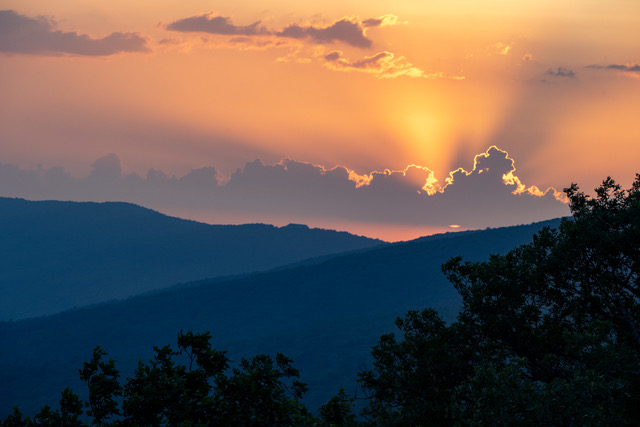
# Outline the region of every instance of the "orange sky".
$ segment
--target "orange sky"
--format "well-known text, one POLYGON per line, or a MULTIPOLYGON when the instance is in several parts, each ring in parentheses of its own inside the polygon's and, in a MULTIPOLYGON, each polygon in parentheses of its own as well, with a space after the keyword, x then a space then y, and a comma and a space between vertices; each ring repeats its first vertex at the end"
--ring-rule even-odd
POLYGON ((0 162, 27 168, 61 166, 75 176, 88 175, 92 161, 109 153, 117 153, 124 173, 145 174, 151 167, 179 177, 196 168, 212 165, 227 179, 247 162, 259 158, 264 164, 275 164, 285 157, 330 168, 340 165, 361 174, 386 170, 402 170, 411 163, 429 168, 441 184, 455 168, 472 169, 474 156, 495 145, 515 159, 518 177, 527 186, 562 188, 575 181, 589 191, 608 174, 628 186, 640 164, 640 3, 635 0, 488 1, 408 2, 356 1, 172 1, 0 0, 0 71, 0 162))

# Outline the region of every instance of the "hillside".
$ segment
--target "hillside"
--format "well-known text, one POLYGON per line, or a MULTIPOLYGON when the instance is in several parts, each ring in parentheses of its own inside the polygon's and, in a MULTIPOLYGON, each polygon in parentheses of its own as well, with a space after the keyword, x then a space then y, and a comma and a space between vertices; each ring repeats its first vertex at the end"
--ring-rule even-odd
POLYGON ((0 198, 0 316, 0 320, 19 319, 53 313, 74 307, 126 297, 188 281, 219 276, 241 274, 263 270, 313 257, 372 247, 383 243, 377 240, 329 230, 313 229, 300 225, 282 227, 260 224, 238 225, 211 225, 170 217, 129 203, 87 203, 48 201, 28 201, 21 199, 0 198))
POLYGON ((449 321, 455 318, 460 298, 441 273, 440 265, 452 256, 461 255, 468 260, 483 260, 493 253, 502 253, 529 240, 541 226, 556 226, 559 220, 523 226, 445 234, 338 256, 315 264, 294 266, 226 281, 204 281, 122 301, 74 310, 43 318, 0 323, 0 341, 12 344, 0 346, 0 377, 3 383, 0 393, 0 418, 16 403, 27 413, 37 410, 43 404, 55 405, 59 398, 59 392, 69 385, 81 393, 87 388, 78 381, 78 369, 89 357, 94 346, 100 343, 117 362, 125 376, 131 373, 138 359, 151 357, 153 345, 173 344, 179 330, 212 331, 214 347, 229 350, 230 357, 237 361, 243 356, 279 351, 294 359, 304 381, 309 382, 308 405, 315 409, 344 385, 348 392, 354 391, 356 372, 369 364, 369 350, 381 333, 393 331, 393 319, 411 309, 435 306, 449 321))

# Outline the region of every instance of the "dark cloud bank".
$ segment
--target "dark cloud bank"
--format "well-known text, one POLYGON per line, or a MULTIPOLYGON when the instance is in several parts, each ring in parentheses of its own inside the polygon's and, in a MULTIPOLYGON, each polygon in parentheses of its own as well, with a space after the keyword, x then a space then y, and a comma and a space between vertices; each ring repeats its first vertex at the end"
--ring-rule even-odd
POLYGON ((326 26, 304 26, 296 24, 291 24, 280 30, 270 30, 260 25, 261 20, 247 26, 235 26, 229 17, 218 16, 211 14, 205 14, 186 18, 170 23, 165 27, 169 30, 183 32, 202 32, 211 34, 252 36, 267 35, 273 35, 285 38, 309 40, 314 43, 321 44, 340 42, 359 48, 368 48, 372 46, 372 41, 366 37, 365 30, 370 27, 377 27, 383 25, 384 18, 366 20, 361 22, 357 20, 344 18, 326 26))
POLYGON ((232 24, 231 19, 227 17, 208 15, 200 15, 182 19, 169 24, 166 28, 171 31, 188 32, 203 32, 212 34, 229 35, 249 35, 268 34, 268 32, 264 27, 260 27, 261 20, 247 26, 237 26, 232 24))
POLYGON ((368 48, 372 46, 372 41, 366 37, 363 26, 360 22, 352 21, 347 19, 343 19, 333 23, 332 25, 325 27, 290 25, 285 28, 281 31, 276 33, 278 36, 299 39, 307 38, 318 44, 331 43, 338 41, 360 48, 368 48))
POLYGON ((381 63, 385 60, 394 58, 390 52, 381 52, 373 56, 364 58, 363 60, 351 61, 343 57, 342 51, 333 51, 323 57, 328 62, 343 68, 348 69, 366 70, 367 69, 380 69, 381 63))
POLYGON ((591 65, 584 67, 591 69, 610 70, 624 72, 636 73, 640 74, 640 64, 609 64, 607 65, 591 65))
POLYGON ((531 222, 569 214, 566 205, 556 200, 551 190, 541 197, 526 193, 514 194, 515 185, 505 185, 502 177, 513 170, 513 161, 502 151, 492 148, 483 155, 477 156, 474 170, 469 173, 459 170, 452 173, 453 182, 442 191, 429 196, 422 188, 430 174, 428 170, 412 167, 403 172, 377 172, 372 174, 369 184, 357 187, 345 168, 328 169, 288 159, 274 165, 266 165, 256 160, 237 170, 225 184, 218 182, 216 168, 208 167, 196 169, 181 177, 168 176, 160 171, 152 169, 144 177, 136 174, 123 175, 119 158, 112 153, 93 162, 91 174, 84 178, 74 178, 61 168, 26 170, 11 164, 0 164, 0 195, 11 197, 89 201, 115 200, 132 202, 164 212, 208 212, 210 218, 223 217, 254 218, 253 222, 277 222, 278 218, 293 222, 308 223, 322 219, 335 224, 341 221, 355 222, 386 223, 393 225, 443 226, 460 224, 468 228, 483 228, 531 222))
POLYGON ((101 38, 94 38, 75 32, 64 32, 55 29, 56 24, 53 20, 42 17, 32 18, 19 14, 12 10, 0 10, 0 52, 16 54, 54 55, 67 54, 90 56, 105 56, 123 52, 148 52, 147 40, 138 33, 123 32, 116 32, 101 38))
POLYGON ((575 78, 576 76, 575 72, 573 70, 562 67, 558 67, 556 70, 550 69, 545 73, 545 75, 554 77, 575 78))

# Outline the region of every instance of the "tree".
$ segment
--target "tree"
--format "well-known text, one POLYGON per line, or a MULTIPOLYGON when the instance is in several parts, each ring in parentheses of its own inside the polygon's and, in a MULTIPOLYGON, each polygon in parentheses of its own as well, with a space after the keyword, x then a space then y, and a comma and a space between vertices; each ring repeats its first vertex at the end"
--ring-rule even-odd
POLYGON ((426 309, 420 312, 411 310, 405 317, 396 319, 396 325, 403 334, 402 340, 397 340, 393 334, 383 335, 372 351, 374 370, 360 372, 358 380, 369 400, 369 404, 363 413, 365 417, 381 425, 447 425, 451 424, 452 420, 448 410, 452 391, 461 379, 470 373, 468 346, 458 324, 447 326, 434 309, 426 309))
POLYGON ((206 424, 212 410, 212 400, 209 395, 215 385, 228 367, 228 359, 223 351, 217 351, 210 347, 210 333, 197 334, 180 332, 178 336, 178 351, 173 351, 169 345, 161 348, 154 347, 155 354, 154 359, 147 364, 140 361, 133 377, 129 379, 124 387, 124 398, 123 407, 125 419, 140 425, 176 425, 187 420, 194 423, 206 424), (189 366, 176 363, 173 358, 186 353, 189 360, 189 366))
POLYGON ((637 398, 640 392, 640 287, 638 280, 640 266, 640 174, 626 192, 609 177, 596 190, 596 198, 587 197, 575 184, 566 189, 572 217, 564 219, 557 230, 542 229, 530 243, 519 247, 504 255, 494 255, 486 262, 470 263, 456 257, 443 265, 443 271, 463 297, 463 306, 456 323, 445 325, 432 310, 411 313, 396 322, 404 337, 399 342, 391 335, 384 336, 373 350, 374 370, 360 373, 360 382, 371 398, 365 413, 371 421, 387 424, 476 424, 490 421, 494 425, 530 424, 565 425, 637 424, 640 420, 637 398))
POLYGON ((250 359, 242 359, 238 367, 234 367, 228 376, 229 362, 225 352, 211 349, 209 333, 197 334, 181 332, 178 336, 178 351, 173 351, 170 346, 155 348, 156 356, 147 365, 141 361, 133 377, 124 385, 124 422, 136 425, 176 425, 188 423, 196 425, 236 425, 240 426, 299 425, 304 421, 312 419, 300 401, 306 389, 306 385, 298 381, 299 373, 293 366, 293 361, 278 353, 274 361, 269 355, 257 355, 250 359), (174 359, 182 354, 187 357, 188 365, 177 363, 174 359))
POLYGON ((216 419, 222 425, 251 426, 290 426, 313 425, 315 420, 302 404, 301 399, 307 388, 305 384, 297 380, 299 373, 292 365, 292 360, 278 353, 274 361, 269 355, 257 355, 250 359, 242 359, 238 368, 233 368, 231 377, 222 377, 215 398, 216 419))
POLYGON ((83 403, 75 393, 71 389, 67 388, 62 392, 62 396, 60 402, 60 421, 62 425, 70 427, 81 426, 80 416, 83 414, 83 403))
POLYGON ((105 424, 108 419, 120 415, 117 398, 123 394, 118 379, 120 375, 119 371, 116 369, 114 360, 110 359, 106 362, 102 360, 107 353, 100 345, 94 349, 92 357, 90 361, 84 363, 83 369, 79 370, 80 378, 88 384, 89 390, 89 402, 84 405, 90 408, 86 415, 93 416, 93 423, 99 425, 105 424))
POLYGON ((31 421, 29 417, 25 417, 21 412, 18 407, 14 406, 13 409, 13 413, 8 416, 1 425, 8 427, 25 427, 30 425, 31 421))
POLYGON ((489 365, 498 371, 505 369, 512 360, 521 359, 520 373, 523 379, 534 385, 541 399, 548 402, 549 418, 580 424, 637 420, 640 414, 635 401, 626 396, 637 396, 640 389, 640 342, 637 337, 640 321, 640 291, 638 280, 640 264, 640 176, 638 174, 631 188, 625 191, 609 177, 597 188, 595 198, 588 197, 574 184, 565 190, 569 200, 572 216, 563 221, 558 230, 543 230, 535 236, 532 243, 518 248, 504 256, 494 256, 486 263, 462 263, 460 259, 452 260, 444 266, 444 271, 463 297, 464 305, 459 319, 477 338, 483 365, 489 365))
POLYGON ((351 411, 355 405, 355 399, 347 395, 343 387, 341 387, 338 394, 330 399, 327 403, 319 408, 319 415, 321 420, 326 424, 333 426, 350 426, 357 425, 356 415, 351 411))
POLYGON ((13 407, 13 414, 9 415, 1 425, 8 427, 29 427, 36 426, 59 427, 73 427, 87 425, 80 421, 79 417, 82 415, 83 404, 78 397, 68 388, 62 392, 62 396, 60 402, 60 410, 53 410, 48 406, 42 407, 40 412, 33 417, 33 419, 24 416, 17 407, 13 407))
POLYGON ((174 351, 170 346, 154 347, 155 357, 147 363, 140 361, 134 375, 121 385, 119 381, 120 374, 112 358, 105 361, 107 352, 99 346, 94 349, 92 357, 79 372, 89 389, 89 402, 83 402, 69 389, 63 390, 59 411, 46 406, 31 419, 22 415, 18 407, 0 426, 84 426, 83 407, 88 407, 85 419, 96 425, 150 426, 175 425, 299 426, 318 424, 301 402, 307 386, 298 380, 300 375, 292 360, 279 353, 274 359, 267 355, 257 355, 250 359, 242 359, 239 366, 232 368, 229 376, 230 361, 225 352, 211 348, 209 333, 196 334, 180 332, 178 336, 178 350, 174 351))

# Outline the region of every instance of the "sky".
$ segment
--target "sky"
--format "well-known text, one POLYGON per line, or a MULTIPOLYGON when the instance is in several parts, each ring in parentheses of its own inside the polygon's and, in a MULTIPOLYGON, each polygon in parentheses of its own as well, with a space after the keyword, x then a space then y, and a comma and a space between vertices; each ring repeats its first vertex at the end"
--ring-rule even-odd
POLYGON ((392 2, 351 0, 312 2, 281 0, 237 1, 0 0, 0 196, 46 199, 132 201, 165 213, 212 223, 268 222, 281 226, 291 222, 338 229, 396 241, 436 232, 526 223, 569 214, 561 189, 575 182, 589 194, 608 175, 627 187, 640 169, 640 3, 636 0, 474 1, 392 2))

